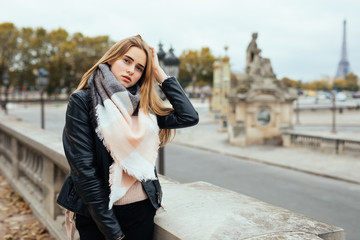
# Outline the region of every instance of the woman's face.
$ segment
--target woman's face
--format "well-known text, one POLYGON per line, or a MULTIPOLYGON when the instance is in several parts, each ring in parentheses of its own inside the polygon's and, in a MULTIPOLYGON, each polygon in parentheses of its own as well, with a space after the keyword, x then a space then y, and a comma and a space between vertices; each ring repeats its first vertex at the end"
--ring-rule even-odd
POLYGON ((131 47, 123 56, 109 63, 111 66, 111 71, 117 79, 124 87, 128 88, 135 85, 139 80, 144 72, 147 60, 146 56, 145 51, 137 47, 131 47))

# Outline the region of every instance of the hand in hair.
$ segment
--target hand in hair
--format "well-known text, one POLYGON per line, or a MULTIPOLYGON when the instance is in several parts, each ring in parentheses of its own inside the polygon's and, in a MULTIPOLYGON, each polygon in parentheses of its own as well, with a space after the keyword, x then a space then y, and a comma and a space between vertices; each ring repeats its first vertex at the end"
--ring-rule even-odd
POLYGON ((162 82, 168 77, 162 68, 161 68, 159 63, 157 54, 154 48, 153 47, 149 47, 151 51, 152 55, 153 68, 155 79, 158 83, 160 83, 162 82))

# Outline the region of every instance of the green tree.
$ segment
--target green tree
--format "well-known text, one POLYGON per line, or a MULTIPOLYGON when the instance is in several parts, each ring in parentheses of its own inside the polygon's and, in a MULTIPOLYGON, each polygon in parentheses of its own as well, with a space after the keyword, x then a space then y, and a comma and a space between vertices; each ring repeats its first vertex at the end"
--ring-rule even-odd
POLYGON ((59 92, 61 88, 65 87, 65 82, 67 66, 69 64, 68 59, 70 53, 67 50, 69 49, 67 47, 69 34, 66 30, 59 28, 59 29, 51 31, 48 36, 50 47, 49 61, 48 68, 50 74, 50 78, 47 91, 51 94, 59 92))
POLYGON ((334 80, 334 84, 338 90, 359 91, 358 81, 358 76, 355 74, 351 72, 350 73, 346 75, 343 79, 336 79, 334 80))
POLYGON ((70 93, 73 88, 77 86, 83 74, 95 64, 114 43, 108 36, 101 36, 89 37, 79 33, 71 35, 64 29, 60 28, 55 30, 48 31, 43 28, 23 28, 19 30, 11 23, 2 23, 0 26, 0 77, 5 71, 9 72, 11 83, 19 88, 23 86, 35 86, 35 81, 34 70, 43 67, 49 71, 50 75, 50 79, 47 91, 50 94, 59 92, 62 88, 67 87, 70 93))
POLYGON ((213 70, 212 65, 215 60, 215 58, 208 47, 203 47, 200 51, 196 50, 187 50, 183 51, 183 52, 179 58, 181 62, 180 64, 179 75, 180 83, 185 82, 190 82, 189 80, 191 79, 192 86, 195 87, 198 83, 202 85, 212 85, 213 77, 213 70))
POLYGON ((69 49, 69 63, 67 67, 67 82, 69 89, 77 86, 83 74, 93 66, 104 54, 115 42, 114 42, 107 36, 87 37, 80 33, 75 33, 70 39, 67 45, 69 49))
POLYGON ((15 56, 16 58, 17 53, 18 41, 17 41, 19 33, 18 29, 16 28, 14 24, 6 22, 1 24, 0 25, 0 72, 1 80, 3 74, 10 71, 10 69, 14 68, 15 56))
POLYGON ((297 88, 299 85, 301 88, 301 82, 299 81, 293 80, 289 78, 285 77, 280 80, 285 86, 292 88, 297 88))
POLYGON ((18 48, 18 54, 16 60, 16 66, 17 66, 15 70, 17 78, 15 79, 14 83, 20 88, 24 86, 29 86, 35 84, 35 78, 33 74, 33 59, 34 55, 33 51, 34 31, 32 28, 23 28, 19 31, 18 48))
POLYGON ((312 82, 306 83, 305 83, 301 86, 305 89, 312 90, 319 90, 328 91, 332 88, 328 81, 322 80, 317 80, 312 82))

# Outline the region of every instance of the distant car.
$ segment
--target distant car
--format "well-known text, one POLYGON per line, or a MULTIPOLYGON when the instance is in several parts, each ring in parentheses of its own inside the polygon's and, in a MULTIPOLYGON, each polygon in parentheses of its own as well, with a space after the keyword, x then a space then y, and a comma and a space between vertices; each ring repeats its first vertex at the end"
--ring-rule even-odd
POLYGON ((327 93, 323 92, 318 92, 320 93, 317 93, 316 97, 318 100, 322 100, 327 99, 327 93))
POLYGON ((360 98, 360 91, 358 92, 353 93, 353 98, 360 98))
POLYGON ((336 98, 334 98, 338 101, 346 101, 347 97, 346 94, 342 93, 343 92, 339 92, 336 94, 336 98))

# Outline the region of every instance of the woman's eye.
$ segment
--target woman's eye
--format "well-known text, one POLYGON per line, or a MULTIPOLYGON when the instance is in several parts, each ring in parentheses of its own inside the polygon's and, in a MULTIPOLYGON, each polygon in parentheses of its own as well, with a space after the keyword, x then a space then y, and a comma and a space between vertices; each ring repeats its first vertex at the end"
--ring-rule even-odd
POLYGON ((136 67, 137 70, 141 72, 144 70, 140 67, 136 67))
POLYGON ((124 57, 124 62, 127 63, 129 63, 129 60, 125 58, 124 57))

